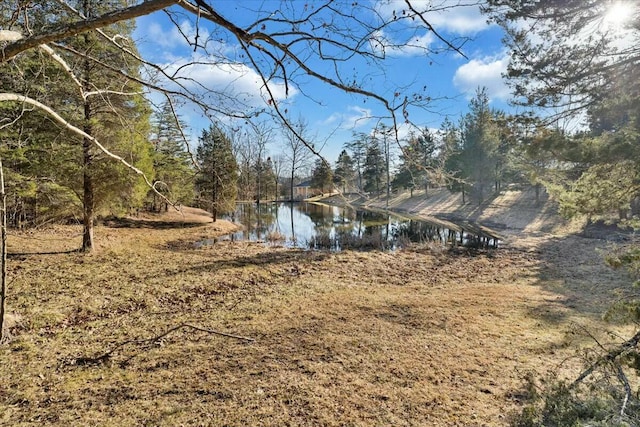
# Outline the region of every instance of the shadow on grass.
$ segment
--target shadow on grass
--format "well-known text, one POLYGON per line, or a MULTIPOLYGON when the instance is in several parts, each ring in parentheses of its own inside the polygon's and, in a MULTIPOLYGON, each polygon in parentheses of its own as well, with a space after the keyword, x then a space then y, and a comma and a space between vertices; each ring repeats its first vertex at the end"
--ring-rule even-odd
MULTIPOLYGON (((619 348, 626 339, 624 334, 612 333, 620 323, 612 322, 605 324, 600 322, 607 311, 611 309, 614 303, 634 295, 633 277, 625 271, 607 267, 605 258, 616 246, 639 245, 640 241, 632 233, 604 223, 594 223, 575 234, 549 238, 536 248, 535 256, 539 261, 535 285, 550 293, 543 301, 528 309, 527 315, 536 320, 545 328, 565 331, 566 337, 540 349, 544 354, 555 354, 556 350, 566 349, 561 364, 541 371, 525 373, 522 379, 524 386, 509 391, 507 395, 525 407, 513 413, 514 419, 527 420, 537 404, 543 404, 536 397, 549 398, 553 405, 546 407, 558 421, 558 414, 586 414, 593 409, 576 411, 577 406, 567 406, 568 400, 557 406, 558 397, 554 395, 560 377, 574 382, 588 367, 596 370, 589 378, 611 375, 608 371, 600 371, 601 367, 610 364, 621 366, 609 359, 613 348, 619 348)), ((596 384, 593 394, 586 393, 587 398, 580 403, 580 408, 586 408, 590 397, 597 397, 602 390, 596 384)), ((615 381, 607 382, 607 389, 616 387, 615 381)), ((520 423, 511 425, 526 425, 520 423)))
POLYGON ((611 306, 614 302, 633 293, 633 280, 626 271, 613 269, 606 265, 605 256, 617 245, 630 243, 633 236, 629 233, 596 224, 588 227, 580 233, 559 237, 550 238, 539 247, 536 255, 540 261, 538 272, 538 286, 559 296, 554 305, 560 305, 570 312, 594 318, 600 318, 611 306))
POLYGON ((49 251, 27 252, 15 252, 7 253, 7 259, 13 259, 20 260, 30 256, 53 255, 57 255, 72 254, 83 253, 81 248, 76 249, 63 250, 55 251, 49 251))
POLYGON ((186 272, 195 273, 224 270, 248 267, 260 268, 261 266, 290 265, 290 273, 294 276, 298 275, 302 273, 298 267, 298 263, 316 262, 321 261, 331 256, 331 253, 326 251, 308 251, 296 249, 286 249, 275 251, 260 251, 259 253, 243 256, 234 256, 229 258, 221 259, 182 269, 169 271, 165 272, 166 276, 181 274, 186 272))
POLYGON ((201 222, 175 221, 165 221, 129 218, 109 218, 104 221, 104 226, 111 228, 137 228, 160 229, 191 228, 204 226, 211 223, 201 222))

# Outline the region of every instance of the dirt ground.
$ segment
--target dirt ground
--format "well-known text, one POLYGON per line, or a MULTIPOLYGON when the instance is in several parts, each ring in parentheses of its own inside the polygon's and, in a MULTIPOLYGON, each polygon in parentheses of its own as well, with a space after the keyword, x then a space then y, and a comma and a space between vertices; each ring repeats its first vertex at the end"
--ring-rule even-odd
POLYGON ((604 266, 603 255, 616 241, 626 243, 634 236, 589 235, 553 215, 551 202, 529 207, 528 194, 505 194, 480 209, 447 209, 413 198, 396 199, 395 209, 426 215, 465 215, 495 226, 506 238, 499 250, 473 251, 422 245, 393 252, 313 252, 255 243, 216 241, 215 237, 233 231, 234 224, 212 220, 198 210, 109 221, 96 229, 97 250, 89 255, 75 252, 80 242, 78 226, 63 226, 9 235, 9 285, 10 339, 0 347, 0 425, 68 425, 361 426, 502 426, 524 401, 523 378, 530 371, 540 374, 551 371, 571 377, 581 368, 577 350, 592 343, 585 332, 604 337, 604 331, 615 327, 600 320, 608 305, 629 288, 629 278, 604 266))

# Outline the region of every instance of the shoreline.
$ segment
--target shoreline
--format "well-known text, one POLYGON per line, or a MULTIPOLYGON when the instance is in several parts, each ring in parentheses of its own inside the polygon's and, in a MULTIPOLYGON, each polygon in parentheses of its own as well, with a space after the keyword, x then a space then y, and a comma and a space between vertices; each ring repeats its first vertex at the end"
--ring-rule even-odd
POLYGON ((521 190, 511 189, 504 190, 492 196, 481 204, 469 203, 462 204, 462 199, 460 193, 452 193, 445 189, 432 189, 426 197, 424 191, 416 190, 412 198, 408 191, 393 195, 388 201, 385 196, 368 199, 359 195, 333 195, 322 198, 315 198, 310 202, 342 206, 362 207, 366 209, 379 210, 420 219, 469 225, 469 229, 477 228, 497 236, 502 240, 513 238, 519 239, 527 237, 554 234, 564 234, 576 232, 584 224, 574 221, 569 221, 561 217, 557 212, 557 204, 544 193, 536 203, 534 188, 526 188, 521 190))

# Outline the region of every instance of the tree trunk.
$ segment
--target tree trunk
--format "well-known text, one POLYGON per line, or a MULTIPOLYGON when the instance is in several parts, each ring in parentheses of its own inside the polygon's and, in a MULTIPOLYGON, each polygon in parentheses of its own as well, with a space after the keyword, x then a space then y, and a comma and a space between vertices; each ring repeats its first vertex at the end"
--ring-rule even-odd
MULTIPOLYGON (((91 170, 93 166, 93 156, 91 152, 92 143, 89 139, 83 138, 83 233, 82 252, 90 252, 94 246, 94 184, 91 170)), ((84 109, 85 117, 85 125, 83 130, 89 135, 92 135, 92 127, 89 121, 91 117, 91 107, 89 102, 85 102, 84 109)))
MULTIPOLYGON (((291 194, 290 201, 293 202, 294 200, 294 172, 292 171, 291 175, 290 186, 290 196, 291 194)), ((293 169, 293 165, 292 168, 293 169)))
MULTIPOLYGON (((92 173, 93 165, 92 142, 89 138, 85 137, 82 144, 83 152, 83 231, 82 252, 89 252, 93 250, 94 244, 94 227, 95 205, 94 194, 95 188, 92 173)), ((91 102, 85 98, 84 103, 84 123, 83 130, 86 135, 93 136, 93 127, 91 123, 92 113, 91 102)), ((88 93, 91 89, 91 78, 90 74, 91 64, 89 60, 85 58, 83 66, 83 82, 82 93, 88 93)), ((83 9, 85 16, 90 16, 89 3, 85 0, 83 5, 83 9)), ((84 41, 88 50, 90 43, 90 34, 84 34, 84 41)))
POLYGON ((0 244, 1 248, 0 269, 0 342, 2 342, 5 337, 4 333, 6 309, 6 284, 7 280, 6 265, 7 258, 6 245, 7 218, 6 217, 6 199, 3 168, 1 158, 0 161, 0 244))
POLYGON ((630 212, 631 216, 636 216, 640 215, 640 198, 639 196, 635 196, 631 201, 630 206, 630 212))
POLYGON ((217 221, 218 208, 217 210, 218 188, 218 182, 216 176, 216 167, 214 162, 214 166, 212 168, 212 214, 213 222, 217 221))
POLYGON ((386 196, 387 200, 386 204, 387 208, 388 208, 390 196, 390 156, 389 149, 390 151, 389 142, 386 135, 385 136, 384 140, 385 146, 385 152, 386 174, 386 196))

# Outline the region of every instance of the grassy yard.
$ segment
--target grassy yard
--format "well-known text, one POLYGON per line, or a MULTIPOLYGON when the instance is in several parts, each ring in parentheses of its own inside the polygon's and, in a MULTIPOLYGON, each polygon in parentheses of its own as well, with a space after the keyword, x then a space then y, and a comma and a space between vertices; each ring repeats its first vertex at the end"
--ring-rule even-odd
POLYGON ((530 370, 570 369, 578 363, 570 358, 586 338, 573 332, 576 324, 600 328, 599 313, 617 287, 624 285, 624 277, 603 270, 607 287, 593 292, 577 283, 594 277, 568 276, 563 254, 549 258, 566 240, 560 239, 484 252, 421 247, 392 252, 312 252, 245 242, 220 242, 209 245, 196 244, 230 230, 230 224, 171 223, 140 220, 97 227, 98 250, 89 255, 68 251, 78 246, 80 229, 72 226, 10 236, 8 308, 12 323, 10 341, 0 347, 0 425, 117 426, 132 425, 297 426, 500 426, 523 400, 522 377, 530 370), (253 340, 224 336, 213 332, 237 335, 253 340))

